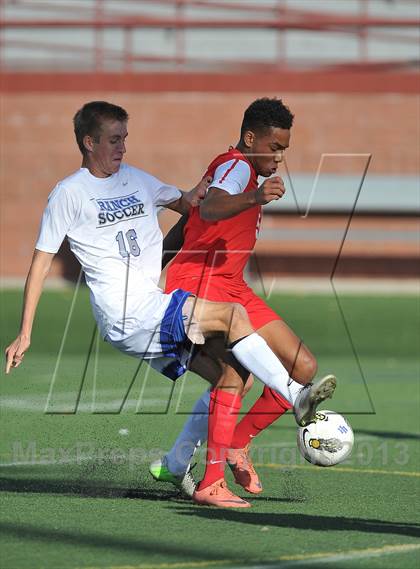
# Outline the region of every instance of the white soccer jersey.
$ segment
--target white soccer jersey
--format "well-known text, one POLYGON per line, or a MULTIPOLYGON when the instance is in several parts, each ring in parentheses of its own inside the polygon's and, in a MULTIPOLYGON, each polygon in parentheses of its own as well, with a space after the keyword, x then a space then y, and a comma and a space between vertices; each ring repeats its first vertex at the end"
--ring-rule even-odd
POLYGON ((157 219, 157 208, 180 199, 181 193, 176 187, 165 184, 142 170, 123 164, 118 172, 107 178, 98 178, 92 175, 87 168, 82 168, 59 183, 50 195, 42 220, 36 249, 55 254, 67 234, 71 249, 79 261, 84 271, 87 284, 90 288, 93 311, 101 333, 104 338, 115 323, 124 321, 126 333, 141 326, 152 329, 160 323, 170 298, 157 287, 161 271, 162 236, 157 219))

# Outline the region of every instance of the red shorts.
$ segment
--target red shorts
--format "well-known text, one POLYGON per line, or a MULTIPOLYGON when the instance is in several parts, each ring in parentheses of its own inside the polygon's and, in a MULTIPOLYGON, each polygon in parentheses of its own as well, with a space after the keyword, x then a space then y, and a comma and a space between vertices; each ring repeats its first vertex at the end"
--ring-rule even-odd
POLYGON ((254 292, 249 286, 244 283, 234 289, 226 287, 226 280, 218 279, 214 277, 211 280, 211 284, 203 285, 198 278, 185 277, 181 279, 169 279, 165 290, 166 294, 178 288, 188 291, 207 300, 219 302, 235 302, 241 304, 246 309, 253 328, 257 330, 272 321, 281 320, 281 317, 275 312, 258 296, 254 292))

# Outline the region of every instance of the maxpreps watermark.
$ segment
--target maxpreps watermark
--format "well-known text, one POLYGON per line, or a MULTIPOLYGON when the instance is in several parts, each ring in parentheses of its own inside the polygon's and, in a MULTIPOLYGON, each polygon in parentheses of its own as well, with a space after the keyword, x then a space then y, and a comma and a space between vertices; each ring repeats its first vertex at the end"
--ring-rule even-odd
MULTIPOLYGON (((131 470, 135 469, 142 465, 147 465, 164 455, 165 451, 159 448, 129 447, 122 446, 108 447, 99 446, 93 441, 77 441, 72 445, 65 447, 47 447, 41 446, 35 441, 14 441, 11 445, 11 466, 64 465, 74 464, 80 466, 85 464, 126 466, 131 470)), ((384 467, 399 467, 411 465, 416 460, 407 443, 398 441, 386 441, 356 440, 352 455, 337 467, 379 468, 384 467)), ((251 456, 255 466, 284 467, 290 467, 308 465, 294 442, 285 442, 274 445, 254 446, 251 450, 251 456)), ((178 448, 176 455, 178 460, 182 462, 186 454, 193 454, 193 446, 191 442, 186 442, 178 448)), ((194 462, 202 465, 206 463, 206 447, 199 449, 194 456, 194 462)), ((229 449, 224 449, 225 456, 229 449)))
POLYGON ((147 215, 144 210, 144 204, 137 195, 137 191, 133 193, 125 196, 123 196, 107 199, 97 199, 95 200, 101 210, 98 214, 98 227, 109 226, 124 220, 137 218, 146 216, 147 215))
POLYGON ((131 470, 143 464, 147 464, 164 454, 163 449, 147 449, 140 447, 125 448, 119 447, 102 447, 90 441, 78 441, 73 445, 66 447, 42 447, 35 441, 31 441, 24 443, 20 441, 15 441, 12 445, 12 460, 11 464, 15 466, 36 466, 49 465, 60 466, 72 464, 72 465, 81 466, 87 463, 93 463, 96 465, 127 465, 131 470))

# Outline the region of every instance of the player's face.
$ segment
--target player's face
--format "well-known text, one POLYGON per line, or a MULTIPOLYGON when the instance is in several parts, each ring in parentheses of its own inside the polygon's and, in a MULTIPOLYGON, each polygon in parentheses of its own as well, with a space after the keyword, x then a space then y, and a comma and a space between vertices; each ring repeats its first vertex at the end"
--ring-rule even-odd
POLYGON ((285 150, 289 147, 290 135, 290 130, 286 129, 272 127, 270 130, 259 133, 248 133, 253 135, 249 137, 249 153, 248 157, 255 169, 257 174, 264 177, 268 177, 274 174, 277 170, 278 164, 282 161, 285 150))
POLYGON ((90 166, 93 174, 99 177, 107 177, 115 173, 119 170, 124 155, 126 151, 125 140, 128 134, 126 121, 122 122, 114 120, 107 120, 102 123, 100 138, 92 142, 92 149, 90 153, 90 166))

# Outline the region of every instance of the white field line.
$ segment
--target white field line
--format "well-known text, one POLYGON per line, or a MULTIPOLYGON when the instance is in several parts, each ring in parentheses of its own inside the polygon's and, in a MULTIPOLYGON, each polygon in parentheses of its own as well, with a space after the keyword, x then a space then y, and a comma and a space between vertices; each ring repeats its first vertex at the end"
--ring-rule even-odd
POLYGON ((420 477, 420 472, 414 471, 400 471, 392 470, 370 469, 362 467, 361 468, 345 467, 335 466, 328 468, 323 468, 309 465, 289 464, 291 465, 268 463, 267 464, 261 463, 254 463, 254 466, 259 468, 280 469, 280 470, 297 469, 311 470, 313 472, 335 472, 352 473, 371 474, 378 475, 378 474, 399 476, 416 477, 420 477))
MULTIPOLYGON (((0 402, 0 409, 13 409, 32 412, 44 411, 45 402, 45 398, 35 397, 28 399, 5 397, 0 402)), ((102 402, 98 401, 96 405, 90 402, 83 402, 78 404, 77 412, 86 412, 90 411, 94 413, 113 411, 121 405, 123 397, 119 399, 114 399, 102 402)), ((67 393, 63 393, 55 400, 55 406, 59 408, 67 405, 71 405, 74 401, 74 395, 67 393)), ((260 444, 254 443, 253 448, 257 449, 262 446, 265 448, 273 448, 296 447, 295 442, 281 442, 260 444)), ((167 403, 167 399, 153 398, 144 398, 141 405, 147 407, 167 403)), ((134 409, 137 410, 138 402, 138 398, 126 399, 122 412, 134 409)), ((376 440, 378 437, 374 435, 357 436, 357 442, 361 442, 371 440, 376 440)), ((115 390, 107 390, 101 392, 101 397, 112 395, 119 392, 115 390)))
MULTIPOLYGON (((31 412, 45 412, 45 397, 28 399, 6 398, 1 399, 0 405, 0 409, 12 409, 31 412)), ((119 408, 123 400, 123 395, 119 398, 101 402, 102 401, 92 402, 92 398, 87 402, 80 402, 77 408, 77 412, 95 412, 97 413, 109 411, 114 411, 119 408)), ((71 398, 61 397, 57 397, 54 403, 50 403, 48 414, 65 412, 65 408, 73 408, 75 399, 74 394, 71 398)), ((141 403, 141 407, 149 407, 159 405, 167 404, 167 399, 151 398, 145 398, 141 403)), ((125 401, 122 413, 131 410, 136 410, 138 403, 138 398, 132 398, 125 401)), ((101 397, 105 396, 102 392, 101 397)))
POLYGON ((336 564, 341 562, 381 557, 388 555, 406 553, 420 550, 420 544, 400 544, 402 545, 385 546, 378 548, 368 548, 364 550, 352 550, 340 553, 328 553, 312 554, 293 557, 279 557, 277 562, 273 564, 246 565, 230 567, 230 569, 285 569, 291 567, 307 566, 316 565, 327 563, 331 563, 336 564))
POLYGON ((262 560, 254 561, 250 559, 242 565, 232 565, 232 561, 228 560, 207 560, 191 562, 145 563, 134 565, 104 566, 99 566, 79 567, 74 569, 204 569, 208 567, 218 567, 228 569, 285 569, 290 567, 309 566, 316 564, 329 563, 339 563, 343 561, 348 561, 381 557, 394 554, 403 554, 418 551, 420 548, 420 544, 399 544, 397 545, 388 545, 378 548, 369 548, 344 551, 312 553, 297 555, 287 555, 268 560, 265 562, 262 560), (250 565, 250 562, 255 562, 259 564, 250 565))
POLYGON ((37 460, 35 457, 33 460, 25 461, 14 461, 3 463, 0 462, 0 469, 3 468, 21 466, 40 466, 65 465, 74 464, 82 462, 88 462, 96 459, 95 457, 87 456, 81 456, 76 458, 72 458, 51 460, 37 460))

